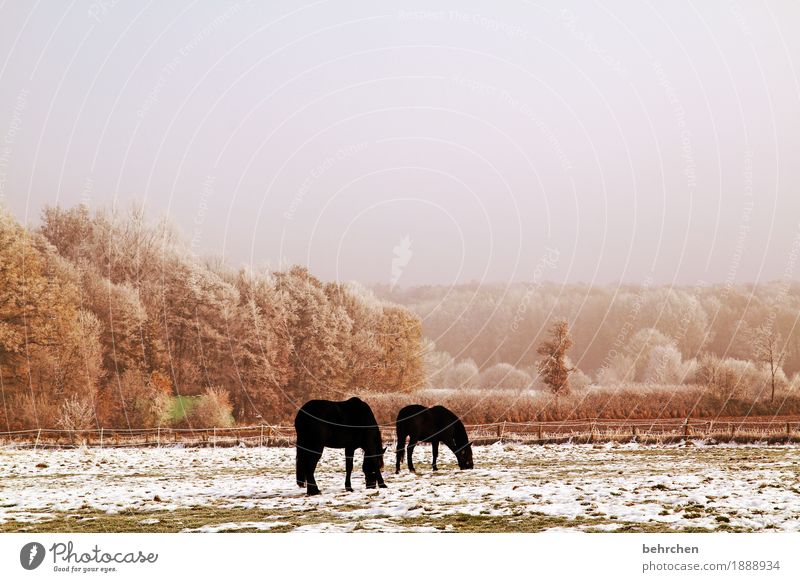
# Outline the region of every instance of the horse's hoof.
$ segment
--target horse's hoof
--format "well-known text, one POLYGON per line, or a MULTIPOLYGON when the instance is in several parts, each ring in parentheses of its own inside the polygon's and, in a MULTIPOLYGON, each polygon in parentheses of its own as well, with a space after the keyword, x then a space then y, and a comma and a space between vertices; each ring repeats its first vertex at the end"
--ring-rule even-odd
POLYGON ((379 486, 379 488, 388 488, 386 484, 384 483, 380 483, 379 486))
POLYGON ((317 488, 313 489, 309 489, 307 492, 307 496, 321 495, 321 491, 317 488))
POLYGON ((351 487, 345 487, 345 490, 348 492, 352 492, 355 490, 351 487))

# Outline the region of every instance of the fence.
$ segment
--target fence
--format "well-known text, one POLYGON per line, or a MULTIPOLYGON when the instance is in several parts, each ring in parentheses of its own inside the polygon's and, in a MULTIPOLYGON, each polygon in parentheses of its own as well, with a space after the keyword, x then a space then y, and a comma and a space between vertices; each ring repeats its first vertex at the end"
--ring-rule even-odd
MULTIPOLYGON (((466 426, 471 441, 477 444, 489 444, 500 441, 539 444, 570 442, 579 443, 614 442, 668 443, 699 439, 722 442, 800 442, 800 416, 791 418, 755 420, 746 418, 713 420, 675 419, 643 420, 618 420, 592 419, 568 421, 515 423, 505 422, 466 426)), ((245 427, 192 429, 158 428, 146 429, 96 429, 76 430, 40 429, 0 432, 0 445, 48 447, 95 446, 101 447, 148 446, 294 446, 294 428, 290 426, 258 425, 245 427)), ((395 443, 394 426, 382 425, 381 429, 385 443, 395 443)))

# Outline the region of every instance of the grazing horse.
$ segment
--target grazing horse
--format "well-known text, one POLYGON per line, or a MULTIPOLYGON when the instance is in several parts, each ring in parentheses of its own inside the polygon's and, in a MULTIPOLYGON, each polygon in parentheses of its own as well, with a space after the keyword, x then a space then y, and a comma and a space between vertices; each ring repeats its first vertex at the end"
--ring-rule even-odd
POLYGON ((438 446, 440 442, 445 444, 456 456, 460 469, 473 469, 472 449, 463 423, 453 412, 442 406, 427 408, 421 405, 410 405, 401 409, 396 420, 397 443, 396 458, 396 472, 399 473, 404 454, 404 446, 407 438, 408 467, 411 472, 415 472, 412 457, 415 444, 420 441, 431 443, 433 456, 432 468, 437 471, 438 446))
POLYGON ((320 493, 314 477, 314 471, 325 447, 345 448, 346 466, 345 490, 352 491, 351 478, 355 450, 360 447, 364 452, 363 470, 367 488, 386 487, 381 474, 385 449, 382 445, 381 434, 373 413, 368 404, 355 397, 345 401, 312 400, 305 403, 299 411, 295 419, 296 438, 296 480, 299 487, 307 486, 307 495, 315 495, 320 493))

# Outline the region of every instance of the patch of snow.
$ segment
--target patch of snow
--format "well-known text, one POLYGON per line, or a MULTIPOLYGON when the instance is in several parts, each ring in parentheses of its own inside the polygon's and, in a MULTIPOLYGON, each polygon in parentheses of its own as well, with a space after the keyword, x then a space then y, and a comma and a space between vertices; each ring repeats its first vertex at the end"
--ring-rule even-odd
MULTIPOLYGON (((327 449, 316 471, 322 495, 308 498, 294 482, 294 448, 248 448, 204 449, 173 447, 156 448, 35 450, 9 447, 0 449, 0 522, 28 523, 51 519, 56 512, 81 513, 89 509, 103 512, 173 510, 199 506, 248 509, 286 514, 324 511, 331 515, 331 523, 305 524, 294 531, 441 531, 436 522, 451 515, 500 516, 539 514, 562 518, 637 523, 658 522, 674 528, 731 526, 762 530, 800 531, 800 490, 797 486, 796 464, 800 448, 795 445, 707 445, 696 440, 695 446, 622 444, 616 445, 531 445, 504 443, 473 447, 477 469, 460 472, 450 451, 443 450, 438 473, 430 470, 430 448, 418 448, 415 457, 418 474, 410 474, 405 467, 395 476, 387 462, 386 489, 365 491, 363 475, 357 469, 353 475, 354 492, 344 492, 344 452, 327 449), (401 524, 412 517, 417 527, 401 524)), ((616 523, 583 524, 572 529, 616 529, 616 523)), ((251 521, 234 524, 235 528, 259 527, 271 522, 251 521)), ((232 524, 220 524, 196 529, 205 532, 232 524)))

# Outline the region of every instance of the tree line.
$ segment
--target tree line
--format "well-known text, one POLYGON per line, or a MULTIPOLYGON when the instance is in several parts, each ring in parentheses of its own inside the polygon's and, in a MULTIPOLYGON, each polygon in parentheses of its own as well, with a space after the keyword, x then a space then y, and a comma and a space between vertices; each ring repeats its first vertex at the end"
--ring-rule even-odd
POLYGON ((195 257, 166 220, 150 222, 139 207, 126 212, 100 210, 93 212, 84 206, 44 208, 38 229, 26 229, 0 208, 0 389, 3 409, 0 424, 4 429, 37 428, 142 427, 186 423, 214 425, 234 423, 286 421, 306 399, 318 397, 339 399, 360 391, 408 392, 424 384, 423 347, 420 319, 406 308, 378 298, 369 290, 355 283, 322 282, 302 267, 260 272, 229 268, 220 261, 195 257))
POLYGON ((547 379, 568 372, 572 387, 638 385, 697 385, 710 387, 728 396, 776 399, 776 393, 800 386, 800 284, 793 282, 781 281, 757 285, 708 285, 693 287, 637 285, 603 286, 539 284, 427 286, 402 289, 376 286, 376 295, 403 304, 420 316, 429 346, 426 358, 431 386, 436 388, 507 389, 548 389, 547 379), (545 365, 557 345, 571 349, 562 351, 563 369, 545 365), (569 337, 553 340, 553 323, 568 322, 569 337))

